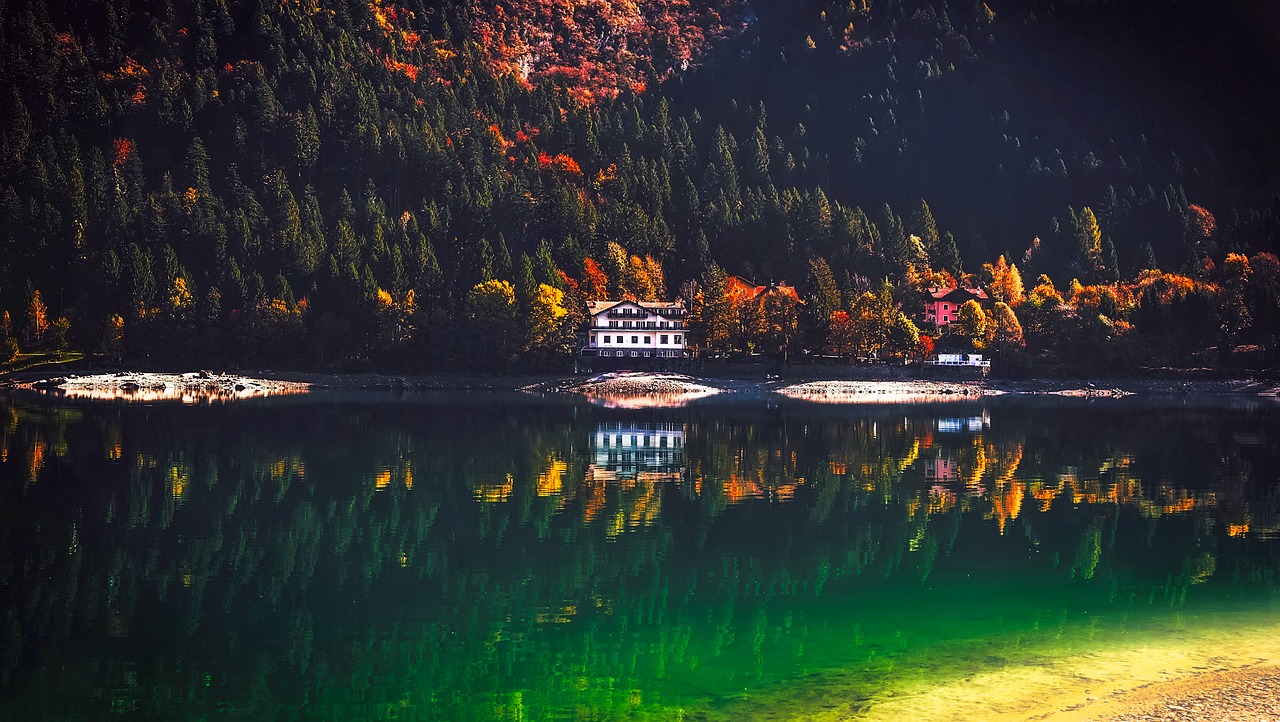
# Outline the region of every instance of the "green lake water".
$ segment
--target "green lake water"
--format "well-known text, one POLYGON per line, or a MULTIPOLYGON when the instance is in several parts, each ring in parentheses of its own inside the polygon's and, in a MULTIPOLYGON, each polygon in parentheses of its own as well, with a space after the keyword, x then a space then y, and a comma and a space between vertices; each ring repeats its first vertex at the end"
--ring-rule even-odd
POLYGON ((1188 651, 1229 643, 1265 651, 1280 643, 1280 411, 1270 403, 1242 400, 987 401, 921 405, 831 406, 757 398, 668 409, 630 410, 504 394, 272 398, 211 405, 70 401, 34 396, 0 397, 0 719, 766 720, 873 715, 889 701, 1079 660, 1101 663, 1136 650, 1188 651))

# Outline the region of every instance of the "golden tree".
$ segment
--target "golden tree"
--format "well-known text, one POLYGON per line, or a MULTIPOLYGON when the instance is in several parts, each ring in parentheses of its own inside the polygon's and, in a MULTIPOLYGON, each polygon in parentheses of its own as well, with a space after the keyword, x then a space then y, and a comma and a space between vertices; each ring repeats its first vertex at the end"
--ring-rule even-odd
POLYGON ((27 332, 28 340, 37 343, 42 340, 49 327, 48 310, 43 301, 40 290, 34 290, 29 301, 27 316, 27 332))

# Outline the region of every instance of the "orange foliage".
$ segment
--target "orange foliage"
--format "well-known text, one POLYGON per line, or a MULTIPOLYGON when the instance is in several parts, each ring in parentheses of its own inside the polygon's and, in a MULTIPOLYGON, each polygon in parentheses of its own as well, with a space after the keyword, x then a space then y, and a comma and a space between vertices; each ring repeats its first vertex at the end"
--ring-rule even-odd
POLYGON ((550 157, 546 152, 540 152, 538 159, 539 165, 542 169, 548 169, 563 172, 572 175, 582 175, 582 170, 578 163, 572 158, 566 154, 562 153, 550 157))
POLYGON ((595 183, 597 186, 601 186, 616 179, 617 166, 616 163, 612 163, 606 168, 598 171, 595 178, 595 183))
POLYGON ((1188 206, 1188 221, 1193 232, 1198 239, 1206 239, 1211 236, 1216 228, 1216 222, 1213 215, 1206 209, 1198 205, 1193 204, 1188 206))
POLYGON ((419 71, 419 67, 416 65, 398 61, 384 55, 383 63, 390 71, 402 73, 412 81, 416 82, 419 71))
POLYGON ((132 57, 126 57, 126 62, 115 71, 102 73, 102 79, 109 82, 121 80, 131 80, 140 81, 148 76, 150 71, 144 66, 132 57))
POLYGON ((608 277, 592 258, 586 256, 583 266, 582 289, 584 297, 589 301, 607 299, 608 277))
POLYGON ((1167 305, 1198 293, 1212 293, 1215 289, 1211 285, 1183 275, 1168 273, 1149 269, 1142 272, 1133 287, 1135 291, 1147 298, 1152 298, 1162 305, 1167 305))

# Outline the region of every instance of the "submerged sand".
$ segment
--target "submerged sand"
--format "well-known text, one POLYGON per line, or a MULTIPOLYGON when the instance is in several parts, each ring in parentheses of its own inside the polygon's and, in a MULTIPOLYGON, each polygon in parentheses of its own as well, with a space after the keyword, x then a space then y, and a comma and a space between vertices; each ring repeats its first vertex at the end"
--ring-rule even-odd
POLYGON ((750 720, 754 722, 846 722, 851 720, 941 722, 1052 720, 1056 722, 1179 720, 1280 720, 1280 617, 1273 606, 1249 612, 1195 615, 1173 611, 1147 626, 1036 641, 1026 638, 958 641, 958 646, 944 645, 917 656, 897 658, 884 680, 878 679, 886 670, 839 669, 819 671, 761 694, 750 693, 707 712, 706 720, 750 720))

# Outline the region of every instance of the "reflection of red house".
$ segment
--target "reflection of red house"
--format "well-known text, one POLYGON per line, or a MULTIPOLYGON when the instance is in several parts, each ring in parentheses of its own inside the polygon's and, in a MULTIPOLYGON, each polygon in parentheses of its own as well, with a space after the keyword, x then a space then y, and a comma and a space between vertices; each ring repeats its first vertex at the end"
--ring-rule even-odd
POLYGON ((985 291, 979 288, 953 288, 949 289, 931 289, 928 293, 925 306, 925 321, 943 328, 957 320, 960 306, 970 300, 975 300, 985 307, 989 299, 985 291))
POLYGON ((727 295, 736 305, 748 301, 754 301, 769 293, 779 293, 798 301, 798 295, 795 288, 784 283, 765 285, 756 285, 738 276, 729 276, 726 285, 727 295))

